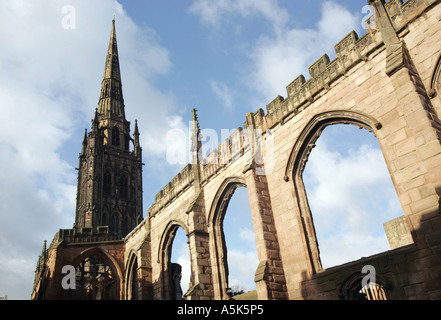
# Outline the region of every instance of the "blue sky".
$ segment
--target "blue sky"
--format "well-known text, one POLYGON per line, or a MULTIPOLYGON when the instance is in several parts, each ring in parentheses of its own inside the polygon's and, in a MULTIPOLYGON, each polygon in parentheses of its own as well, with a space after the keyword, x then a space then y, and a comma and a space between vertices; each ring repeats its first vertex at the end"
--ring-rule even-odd
MULTIPOLYGON (((308 67, 325 53, 335 58, 334 45, 354 29, 361 36, 364 32, 361 25, 367 0, 296 1, 292 0, 187 0, 142 0, 93 0, 1 0, 0 5, 0 41, 3 45, 0 54, 0 170, 0 296, 7 294, 10 299, 28 299, 31 292, 35 267, 44 239, 50 241, 59 228, 71 228, 74 221, 76 189, 76 168, 85 128, 90 128, 90 121, 97 106, 113 12, 115 16, 127 120, 138 120, 144 161, 144 217, 155 196, 182 168, 186 163, 169 161, 176 154, 185 154, 188 147, 187 133, 193 107, 198 110, 201 129, 217 133, 220 139, 222 129, 234 129, 243 125, 246 113, 263 108, 278 95, 286 96, 285 87, 301 73, 309 79, 308 67), (72 13, 73 19, 65 20, 72 13)), ((377 146, 369 140, 357 140, 351 135, 352 152, 344 151, 334 143, 342 138, 331 134, 311 154, 310 164, 314 167, 313 154, 330 168, 336 168, 347 161, 377 163, 375 159, 382 158, 377 146)), ((232 244, 229 248, 238 261, 253 251, 247 247, 235 247, 234 234, 249 239, 251 229, 247 221, 239 229, 230 231, 232 244)), ((311 199, 323 199, 323 193, 314 191, 328 188, 313 173, 307 178, 316 183, 307 191, 311 199)), ((237 207, 244 208, 243 191, 238 191, 237 196, 237 207)), ((364 170, 383 171, 373 166, 363 166, 364 170)), ((311 207, 319 217, 321 207, 311 207)), ((238 214, 227 212, 227 220, 238 214)), ((345 181, 346 172, 341 172, 341 180, 345 181)), ((241 282, 238 271, 234 281, 241 282)))

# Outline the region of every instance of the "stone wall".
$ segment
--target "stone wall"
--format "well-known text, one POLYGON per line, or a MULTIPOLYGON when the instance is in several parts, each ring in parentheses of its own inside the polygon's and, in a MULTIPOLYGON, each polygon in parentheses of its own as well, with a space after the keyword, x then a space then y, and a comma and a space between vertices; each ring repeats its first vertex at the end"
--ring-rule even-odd
MULTIPOLYGON (((266 106, 266 113, 261 109, 247 115, 244 127, 236 130, 200 163, 187 167, 158 194, 148 213, 151 227, 153 283, 160 283, 163 271, 164 240, 171 224, 184 228, 188 235, 196 287, 208 289, 200 296, 218 299, 225 297, 226 276, 222 260, 224 246, 218 225, 229 196, 238 185, 247 186, 260 264, 256 271, 256 277, 259 299, 338 298, 338 287, 357 269, 364 264, 393 259, 401 261, 393 268, 414 270, 413 256, 421 256, 419 248, 427 248, 428 259, 419 258, 429 269, 432 261, 438 257, 426 240, 431 238, 431 244, 438 244, 439 197, 441 160, 439 104, 432 92, 431 99, 425 89, 430 87, 441 50, 440 6, 438 1, 409 0, 403 4, 399 1, 389 1, 384 8, 377 0, 371 3, 377 10, 376 29, 371 29, 361 38, 353 31, 334 47, 338 56, 332 62, 325 54, 309 68, 310 79, 300 76, 287 86, 287 98, 279 96, 266 106), (331 286, 324 275, 336 273, 322 270, 311 214, 301 178, 301 173, 313 144, 325 126, 337 123, 353 124, 369 130, 377 137, 403 209, 405 223, 414 244, 405 250, 400 248, 363 261, 339 267, 339 279, 331 286), (200 181, 194 182, 193 170, 200 170, 200 181), (263 149, 263 153, 255 153, 259 144, 263 149), (198 193, 197 182, 202 190, 198 193)), ((412 282, 410 273, 396 274, 378 267, 380 273, 393 277, 393 289, 412 282)), ((392 289, 390 297, 411 298, 419 297, 412 290, 392 289)), ((164 289, 159 285, 155 292, 155 298, 164 297, 164 289)))
MULTIPOLYGON (((287 86, 287 97, 278 96, 263 109, 247 114, 243 128, 239 128, 205 159, 189 164, 157 194, 145 220, 134 229, 121 244, 88 244, 89 248, 98 247, 109 254, 113 250, 115 264, 121 272, 121 298, 128 298, 130 290, 126 287, 135 271, 139 282, 138 297, 144 299, 171 299, 170 256, 174 237, 179 227, 187 233, 191 262, 192 282, 186 299, 225 299, 228 282, 225 263, 225 244, 223 239, 222 220, 234 190, 239 187, 247 187, 259 261, 255 276, 258 299, 348 299, 364 276, 363 267, 374 267, 376 277, 390 299, 441 299, 441 227, 440 206, 441 184, 441 100, 440 96, 441 2, 436 0, 390 0, 384 4, 382 0, 368 0, 375 10, 375 25, 361 38, 353 31, 335 46, 337 57, 332 62, 325 54, 309 68, 310 79, 300 76, 287 86), (377 138, 404 213, 400 219, 407 241, 398 244, 395 249, 326 270, 322 268, 313 220, 302 178, 304 166, 324 127, 335 124, 351 124, 370 131, 377 138)), ((47 264, 51 274, 57 274, 57 266, 71 260, 86 249, 86 244, 54 246, 47 264)))

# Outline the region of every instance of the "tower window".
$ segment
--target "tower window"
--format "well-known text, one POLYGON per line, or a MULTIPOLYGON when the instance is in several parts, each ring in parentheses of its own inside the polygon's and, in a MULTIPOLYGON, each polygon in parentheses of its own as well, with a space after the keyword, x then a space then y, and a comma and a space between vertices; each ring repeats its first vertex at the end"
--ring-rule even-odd
POLYGON ((116 146, 120 146, 120 133, 118 128, 116 127, 112 129, 112 145, 116 146))
POLYGON ((108 218, 108 214, 106 213, 104 213, 102 217, 102 221, 101 225, 103 226, 107 226, 108 222, 109 224, 108 218))
POLYGON ((122 230, 123 236, 127 235, 129 233, 130 229, 130 224, 129 217, 127 216, 123 219, 122 224, 122 230))
POLYGON ((120 217, 118 213, 114 213, 110 218, 109 225, 110 232, 115 234, 119 234, 120 224, 120 217))
POLYGON ((108 170, 104 173, 103 180, 103 191, 104 195, 109 195, 111 194, 112 176, 111 172, 108 170))
POLYGON ((128 198, 128 179, 126 175, 124 173, 121 177, 120 182, 120 194, 121 198, 128 198))
POLYGON ((127 135, 125 135, 125 150, 128 151, 129 151, 130 147, 130 137, 127 135))

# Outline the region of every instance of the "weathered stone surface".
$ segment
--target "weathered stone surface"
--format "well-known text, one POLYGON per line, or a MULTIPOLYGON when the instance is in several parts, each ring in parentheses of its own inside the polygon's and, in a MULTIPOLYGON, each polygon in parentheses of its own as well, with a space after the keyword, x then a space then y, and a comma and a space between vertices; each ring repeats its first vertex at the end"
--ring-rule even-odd
POLYGON ((222 231, 222 219, 234 190, 239 187, 247 188, 260 264, 255 273, 257 297, 261 299, 351 299, 358 292, 364 266, 373 266, 376 271, 379 292, 391 299, 437 299, 441 297, 440 263, 441 243, 440 201, 441 187, 441 121, 440 68, 441 40, 441 2, 434 0, 390 0, 384 5, 382 0, 368 0, 376 9, 377 25, 360 38, 352 32, 335 46, 337 57, 332 61, 324 54, 309 70, 312 77, 308 80, 300 76, 287 86, 287 98, 279 96, 267 105, 266 114, 262 109, 246 115, 243 128, 232 131, 231 136, 206 158, 188 165, 158 193, 145 219, 132 230, 122 242, 108 243, 83 237, 97 242, 76 243, 62 240, 73 235, 68 232, 56 238, 42 256, 33 293, 34 298, 54 297, 59 293, 60 269, 64 262, 75 260, 85 249, 99 248, 119 272, 119 299, 126 299, 134 295, 128 285, 131 279, 139 279, 138 299, 170 299, 170 250, 176 230, 183 227, 187 235, 191 259, 192 281, 186 299, 225 299, 228 280, 222 231), (340 123, 350 124, 369 130, 377 137, 405 216, 384 224, 394 249, 323 271, 312 218, 302 180, 302 172, 310 151, 325 126, 340 123), (135 275, 133 270, 134 260, 140 267, 135 275))

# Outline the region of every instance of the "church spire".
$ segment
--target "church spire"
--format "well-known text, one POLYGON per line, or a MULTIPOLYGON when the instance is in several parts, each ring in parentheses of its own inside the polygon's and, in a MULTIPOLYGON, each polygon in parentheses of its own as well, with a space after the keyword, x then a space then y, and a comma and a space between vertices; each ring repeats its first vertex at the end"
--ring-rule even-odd
POLYGON ((116 35, 115 22, 115 18, 113 16, 111 32, 107 54, 100 97, 98 105, 98 113, 101 115, 122 118, 121 120, 125 120, 124 99, 123 99, 119 60, 116 35))

